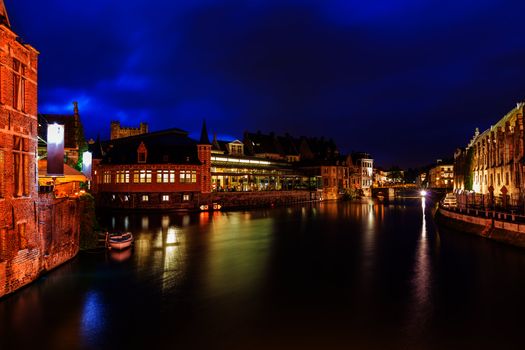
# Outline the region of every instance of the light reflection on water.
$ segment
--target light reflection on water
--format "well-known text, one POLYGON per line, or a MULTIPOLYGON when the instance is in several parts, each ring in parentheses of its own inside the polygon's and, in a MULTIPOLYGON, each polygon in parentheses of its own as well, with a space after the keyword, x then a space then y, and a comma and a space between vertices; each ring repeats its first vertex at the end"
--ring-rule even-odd
MULTIPOLYGON (((127 214, 104 217, 104 223, 119 230, 128 226, 135 236, 134 249, 121 252, 81 254, 79 258, 49 276, 44 282, 32 285, 0 305, 0 329, 13 336, 23 334, 23 325, 31 325, 31 329, 59 348, 65 333, 69 334, 67 345, 85 343, 87 348, 104 348, 112 333, 127 332, 125 342, 131 345, 144 338, 149 347, 183 344, 182 348, 217 345, 228 335, 231 348, 278 348, 299 346, 303 348, 329 348, 331 344, 353 345, 357 348, 441 348, 430 342, 441 340, 442 348, 447 348, 446 339, 457 332, 488 334, 490 322, 476 324, 476 330, 470 326, 480 317, 490 320, 495 315, 506 327, 497 340, 511 339, 521 319, 518 312, 507 314, 503 310, 525 310, 525 303, 520 299, 525 287, 520 278, 525 270, 525 256, 511 249, 454 233, 443 236, 435 231, 429 203, 423 201, 402 206, 365 203, 323 203, 318 206, 305 206, 245 212, 207 212, 195 214, 127 214), (53 315, 56 329, 46 330, 31 318, 37 315, 53 315), (492 295, 494 280, 507 287, 497 290, 502 299, 474 298, 472 286, 483 295, 492 295), (481 272, 477 264, 465 264, 464 254, 477 254, 477 260, 490 267, 481 272), (471 303, 468 310, 476 310, 476 315, 457 311, 467 300, 471 303), (449 314, 461 320, 449 326, 449 314), (450 292, 450 285, 463 286, 450 292)), ((122 346, 116 338, 109 343, 117 348, 122 346)), ((477 347, 483 347, 484 342, 476 342, 477 347)))
POLYGON ((104 310, 105 308, 102 302, 100 293, 94 290, 89 290, 84 297, 84 304, 82 312, 81 331, 82 337, 84 338, 84 342, 89 342, 89 340, 101 336, 105 329, 105 317, 104 310))

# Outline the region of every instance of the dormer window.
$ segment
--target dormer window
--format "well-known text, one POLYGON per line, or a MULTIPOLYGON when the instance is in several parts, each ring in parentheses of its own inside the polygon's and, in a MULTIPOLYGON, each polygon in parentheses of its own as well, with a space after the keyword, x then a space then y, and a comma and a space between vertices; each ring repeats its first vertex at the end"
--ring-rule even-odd
POLYGON ((146 163, 147 159, 147 150, 143 142, 142 141, 137 150, 137 162, 140 163, 146 163))

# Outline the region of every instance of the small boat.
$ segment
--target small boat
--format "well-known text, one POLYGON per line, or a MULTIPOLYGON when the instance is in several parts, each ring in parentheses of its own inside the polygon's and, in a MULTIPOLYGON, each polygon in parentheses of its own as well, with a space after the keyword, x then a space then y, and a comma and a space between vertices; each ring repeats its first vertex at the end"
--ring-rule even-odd
POLYGON ((108 248, 109 249, 113 249, 122 250, 127 248, 131 246, 133 241, 133 236, 131 232, 124 232, 126 233, 116 234, 111 234, 107 233, 106 238, 106 244, 108 248))

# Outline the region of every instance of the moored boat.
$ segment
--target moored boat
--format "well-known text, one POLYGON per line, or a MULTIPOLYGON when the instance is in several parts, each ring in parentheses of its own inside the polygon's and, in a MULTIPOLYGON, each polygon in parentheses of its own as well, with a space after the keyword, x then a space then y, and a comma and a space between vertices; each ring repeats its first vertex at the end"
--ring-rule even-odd
POLYGON ((116 234, 111 234, 107 233, 106 244, 108 248, 109 249, 113 249, 122 250, 128 248, 132 245, 133 240, 133 236, 131 232, 124 232, 126 233, 116 234))

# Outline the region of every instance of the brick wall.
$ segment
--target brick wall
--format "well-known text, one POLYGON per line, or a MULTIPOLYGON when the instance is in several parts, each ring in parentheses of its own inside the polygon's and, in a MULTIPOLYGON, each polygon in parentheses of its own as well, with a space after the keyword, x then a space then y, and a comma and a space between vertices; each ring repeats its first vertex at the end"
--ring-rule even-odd
POLYGON ((0 297, 12 292, 35 279, 43 272, 54 267, 75 255, 78 250, 78 227, 79 213, 78 202, 65 199, 56 200, 48 195, 39 196, 37 192, 37 87, 38 53, 35 49, 19 40, 14 32, 4 25, 0 25, 0 297), (22 81, 23 88, 15 89, 15 77, 22 81), (15 102, 15 90, 22 98, 15 102), (51 236, 46 235, 51 231, 51 236))

